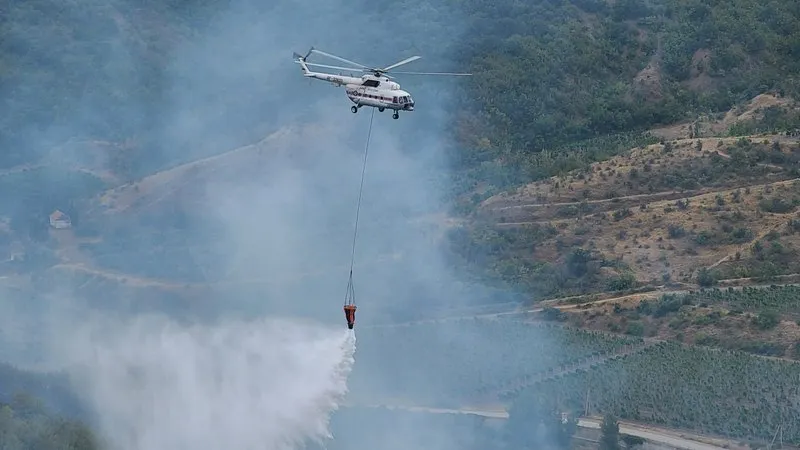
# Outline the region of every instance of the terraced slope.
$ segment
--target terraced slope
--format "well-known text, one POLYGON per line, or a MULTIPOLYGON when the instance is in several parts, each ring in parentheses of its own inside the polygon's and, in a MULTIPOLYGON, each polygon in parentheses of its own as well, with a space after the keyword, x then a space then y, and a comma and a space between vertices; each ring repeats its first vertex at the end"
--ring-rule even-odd
POLYGON ((740 352, 726 351, 662 342, 645 350, 572 375, 536 384, 519 395, 535 395, 557 400, 574 411, 584 411, 588 391, 590 410, 594 413, 615 413, 621 418, 739 438, 769 440, 782 423, 785 442, 800 442, 800 363, 754 356, 740 352))

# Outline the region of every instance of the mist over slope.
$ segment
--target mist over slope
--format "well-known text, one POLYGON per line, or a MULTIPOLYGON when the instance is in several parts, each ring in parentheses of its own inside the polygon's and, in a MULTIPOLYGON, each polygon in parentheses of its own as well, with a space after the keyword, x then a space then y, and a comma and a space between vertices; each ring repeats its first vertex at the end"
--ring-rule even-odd
MULTIPOLYGON (((28 23, 22 41, 38 32, 37 48, 91 41, 99 47, 75 65, 101 67, 97 72, 77 74, 60 88, 43 79, 27 81, 20 70, 12 79, 15 102, 36 110, 32 117, 13 111, 3 139, 25 152, 5 165, 57 161, 65 167, 88 165, 98 175, 110 170, 119 178, 103 188, 130 182, 124 189, 145 191, 147 175, 253 143, 278 130, 290 136, 278 146, 268 142, 253 145, 251 155, 227 167, 167 182, 180 191, 142 192, 142 198, 174 196, 150 209, 134 199, 129 210, 105 211, 101 200, 109 191, 92 187, 69 199, 35 196, 16 204, 16 214, 27 219, 15 232, 41 227, 52 208, 66 209, 74 219, 71 237, 46 231, 22 242, 43 252, 27 290, 42 305, 58 300, 65 309, 51 309, 43 325, 44 366, 66 366, 106 438, 122 449, 193 447, 226 444, 247 448, 267 442, 278 448, 293 448, 306 438, 325 438, 327 418, 344 392, 353 347, 318 322, 329 322, 344 328, 341 307, 347 275, 359 179, 370 110, 353 116, 341 90, 304 81, 290 54, 314 46, 371 65, 386 65, 418 52, 425 57, 413 70, 451 70, 452 64, 442 57, 459 26, 455 13, 430 12, 430 17, 448 24, 435 30, 448 38, 433 43, 430 24, 416 22, 417 11, 391 16, 350 3, 284 2, 264 6, 252 1, 195 9, 164 6, 151 10, 120 2, 58 6, 44 3, 13 6, 16 23, 28 23), (196 304, 216 306, 201 328, 192 327, 192 294, 183 295, 185 311, 173 311, 164 303, 143 315, 136 302, 154 304, 142 282, 121 283, 119 272, 179 285, 205 284, 196 304), (46 93, 37 98, 30 92, 39 85, 72 94, 55 116, 46 93), (279 319, 275 327, 256 320, 289 316, 316 319, 310 326, 279 319), (328 274, 292 281, 292 274, 328 270, 328 274), (97 289, 97 279, 112 280, 123 288, 97 289), (95 88, 87 97, 69 82, 95 88), (26 204, 45 197, 47 205, 31 208, 26 204), (52 29, 40 15, 51 10, 52 29)), ((357 323, 425 315, 435 310, 482 300, 468 289, 453 287, 455 280, 424 229, 409 220, 441 210, 441 195, 447 185, 444 129, 450 80, 409 79, 400 81, 416 96, 419 110, 396 121, 375 111, 356 258, 357 323), (373 261, 400 253, 384 267, 373 261)), ((445 448, 449 439, 447 429, 430 427, 445 448)), ((27 301, 21 294, 10 301, 27 301)))
POLYGON ((8 37, 3 40, 2 55, 12 69, 4 74, 3 92, 7 97, 7 113, 0 129, 3 138, 19 157, 4 157, 4 166, 40 159, 67 141, 106 140, 126 145, 108 152, 107 164, 135 178, 169 164, 188 161, 255 141, 284 124, 295 123, 319 108, 319 101, 342 92, 324 85, 308 85, 291 59, 292 51, 304 52, 313 45, 369 65, 387 65, 419 51, 426 58, 415 67, 423 71, 426 64, 447 70, 449 59, 440 59, 463 26, 459 23, 457 10, 444 5, 428 11, 426 21, 420 22, 415 12, 396 2, 397 13, 390 16, 364 2, 328 2, 322 5, 309 1, 282 1, 265 4, 249 0, 223 2, 134 2, 119 0, 75 4, 38 0, 22 4, 10 2, 1 20, 8 37), (431 42, 431 31, 448 38, 431 42), (431 28, 437 22, 443 26, 431 28))
MULTIPOLYGON (((165 94, 153 102, 161 105, 158 124, 140 135, 155 142, 116 150, 117 162, 143 176, 162 169, 151 177, 133 176, 133 183, 94 195, 87 202, 75 231, 99 238, 80 243, 81 261, 111 271, 181 283, 212 283, 212 295, 224 296, 231 305, 246 297, 253 308, 266 304, 300 313, 332 317, 343 292, 368 120, 366 109, 354 117, 341 90, 301 78, 299 67, 290 60, 292 50, 303 51, 312 45, 367 64, 386 65, 415 52, 424 55, 413 70, 448 70, 454 63, 445 56, 450 40, 458 38, 458 14, 446 8, 429 12, 430 23, 402 19, 390 38, 379 27, 388 19, 379 11, 364 10, 363 21, 371 26, 344 32, 323 25, 345 15, 333 5, 290 3, 265 6, 236 1, 228 8, 212 15, 192 40, 171 46, 169 63, 161 78, 165 94), (276 131, 285 137, 279 142, 267 141, 222 156, 207 167, 175 174, 168 170, 179 163, 229 151, 276 131), (128 197, 124 211, 103 211, 107 200, 113 205, 115 197, 128 197), (448 22, 447 27, 436 27, 436 33, 450 38, 432 41, 431 23, 448 22), (313 284, 298 276, 307 273, 318 277, 313 284), (158 176, 161 181, 154 187, 148 183, 158 176)), ((413 92, 421 108, 397 121, 377 112, 368 165, 356 263, 366 265, 356 279, 359 296, 387 307, 383 321, 398 313, 408 317, 423 314, 417 307, 439 308, 473 301, 464 296, 467 287, 448 297, 453 281, 432 242, 427 224, 416 225, 409 220, 442 210, 443 196, 449 184, 443 150, 448 141, 449 113, 444 109, 457 78, 407 77, 399 80, 413 92)), ((365 308, 366 321, 378 308, 365 308)), ((77 278, 73 285, 86 286, 85 280, 77 278)))
MULTIPOLYGON (((246 158, 237 167, 251 169, 245 177, 236 167, 225 176, 175 180, 182 196, 175 201, 166 190, 141 194, 169 199, 153 210, 131 209, 130 214, 113 217, 95 214, 106 192, 94 186, 72 196, 35 195, 17 203, 10 215, 22 217, 16 231, 46 227, 44 216, 57 207, 73 216, 78 252, 58 251, 52 240, 37 231, 41 249, 43 256, 32 269, 44 269, 60 258, 65 265, 95 268, 181 282, 213 282, 276 275, 321 267, 346 267, 366 126, 365 111, 353 118, 342 90, 303 79, 290 58, 292 50, 305 51, 311 44, 370 65, 385 65, 417 52, 425 57, 413 69, 452 69, 452 58, 443 58, 458 37, 460 12, 447 6, 427 10, 424 23, 402 3, 394 5, 400 12, 390 18, 379 9, 308 2, 281 2, 265 5, 242 0, 222 6, 196 2, 154 5, 118 1, 57 7, 43 2, 14 6, 8 18, 13 38, 23 40, 38 32, 34 50, 55 58, 52 49, 61 45, 73 58, 56 59, 78 84, 93 86, 92 102, 67 85, 46 85, 51 94, 63 89, 81 98, 64 106, 64 115, 48 116, 52 106, 49 94, 25 98, 27 106, 43 113, 20 127, 2 127, 8 138, 26 149, 27 160, 95 166, 97 172, 112 170, 122 181, 134 181, 125 189, 138 191, 144 175, 252 143, 286 126, 319 129, 312 137, 305 133, 284 144, 284 153, 276 158, 270 145, 258 149, 261 166, 246 158), (91 74, 70 71, 89 62, 105 64, 91 74), (46 25, 38 17, 46 10, 57 25, 46 25), (97 47, 94 54, 80 49, 78 44, 97 47), (354 22, 370 26, 329 26, 354 22), (295 237, 280 234, 286 230, 299 231, 295 237), (124 93, 126 102, 114 98, 113 93, 124 93), (71 145, 52 146, 62 138, 71 145), (287 244, 284 250, 267 246, 287 244), (384 32, 391 23, 391 36, 384 32)), ((358 261, 392 257, 400 253, 426 251, 429 240, 404 220, 441 209, 441 195, 448 183, 442 149, 448 116, 439 106, 446 104, 454 79, 411 77, 401 80, 415 95, 421 108, 396 122, 378 113, 367 177, 358 261)), ((411 297, 422 297, 444 269, 422 270, 419 261, 440 259, 433 252, 385 272, 393 280, 380 287, 385 290, 398 283, 411 297)), ((29 95, 46 81, 21 75, 37 66, 33 60, 19 59, 20 65, 8 79, 8 92, 29 95)), ((50 291, 63 287, 63 279, 54 276, 41 282, 50 291)), ((284 297, 323 297, 304 290, 284 297)), ((408 311, 397 301, 388 301, 396 311, 408 311)), ((86 287, 85 280, 77 278, 71 287, 86 287)), ((6 55, 22 58, 12 45, 6 55)), ((330 297, 332 282, 321 289, 330 297)), ((225 287, 225 296, 237 297, 225 287)), ((281 294, 284 285, 271 290, 281 294)))

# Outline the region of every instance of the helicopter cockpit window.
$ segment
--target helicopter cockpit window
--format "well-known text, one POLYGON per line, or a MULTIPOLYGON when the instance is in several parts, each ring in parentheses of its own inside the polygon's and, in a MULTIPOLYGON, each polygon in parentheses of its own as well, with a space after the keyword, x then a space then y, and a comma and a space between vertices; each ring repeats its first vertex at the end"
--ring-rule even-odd
POLYGON ((379 81, 377 80, 368 80, 364 81, 363 85, 369 87, 378 87, 379 83, 379 81))

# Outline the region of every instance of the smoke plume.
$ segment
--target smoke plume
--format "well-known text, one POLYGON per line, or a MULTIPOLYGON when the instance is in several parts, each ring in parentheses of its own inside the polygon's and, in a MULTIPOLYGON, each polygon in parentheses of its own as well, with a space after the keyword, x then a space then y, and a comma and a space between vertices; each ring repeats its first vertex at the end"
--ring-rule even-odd
POLYGON ((306 441, 320 442, 331 437, 328 428, 329 418, 347 391, 346 380, 354 361, 355 336, 352 331, 335 330, 287 319, 274 319, 220 324, 183 326, 169 320, 150 316, 126 322, 109 323, 78 335, 64 353, 72 356, 69 366, 79 391, 101 414, 98 421, 104 436, 114 448, 122 450, 172 450, 234 447, 241 450, 270 448, 276 450, 297 448, 306 441))

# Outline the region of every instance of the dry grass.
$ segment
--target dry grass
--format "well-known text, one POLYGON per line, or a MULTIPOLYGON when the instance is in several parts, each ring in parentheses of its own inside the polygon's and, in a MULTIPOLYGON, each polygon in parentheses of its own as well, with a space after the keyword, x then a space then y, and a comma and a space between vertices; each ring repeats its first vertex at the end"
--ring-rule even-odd
MULTIPOLYGON (((721 138, 681 139, 634 149, 605 161, 592 164, 588 170, 568 174, 529 184, 509 192, 499 194, 485 200, 480 206, 483 211, 515 208, 577 205, 582 202, 597 203, 618 202, 632 196, 638 196, 645 200, 679 192, 690 194, 703 189, 684 189, 678 188, 653 190, 647 185, 655 178, 703 164, 710 164, 715 157, 729 158, 727 151, 741 138, 721 138)), ((785 154, 800 150, 799 138, 780 135, 766 135, 752 138, 757 143, 770 145, 775 142, 780 143, 785 154)), ((779 173, 781 168, 774 167, 779 173)))
MULTIPOLYGON (((257 177, 267 171, 269 158, 265 155, 287 152, 304 139, 304 133, 289 129, 283 129, 255 144, 242 147, 214 156, 195 161, 155 173, 140 180, 117 187, 103 193, 97 200, 97 204, 103 212, 112 214, 134 209, 138 212, 158 204, 189 200, 202 201, 205 192, 198 192, 209 180, 257 177)), ((305 134, 312 132, 308 129, 305 134)))
MULTIPOLYGON (((786 108, 798 108, 794 101, 788 98, 779 97, 769 94, 761 94, 752 99, 748 104, 742 107, 733 109, 718 117, 703 117, 691 122, 685 122, 657 128, 650 130, 653 134, 667 140, 682 139, 697 137, 712 137, 719 136, 726 132, 730 126, 738 122, 750 120, 760 117, 764 109, 774 106, 778 106, 786 108)), ((702 73, 692 82, 700 86, 705 82, 702 73)))
POLYGON ((759 312, 734 312, 721 305, 711 306, 703 304, 684 306, 678 311, 662 316, 644 315, 636 312, 640 302, 644 300, 653 301, 666 292, 629 296, 596 303, 561 309, 567 313, 566 319, 569 324, 582 328, 605 331, 625 332, 633 321, 644 326, 644 336, 664 340, 676 340, 691 344, 710 345, 734 349, 744 344, 749 344, 756 348, 765 345, 781 347, 783 352, 773 353, 772 357, 788 359, 797 359, 796 345, 800 340, 800 324, 785 317, 773 328, 765 330, 754 326, 753 321, 759 312))
POLYGON ((754 240, 761 239, 772 230, 784 230, 788 217, 795 217, 795 213, 781 214, 761 211, 758 204, 761 200, 776 195, 783 198, 800 197, 800 181, 789 180, 743 189, 727 189, 687 198, 689 204, 682 209, 677 204, 684 202, 671 200, 642 203, 643 207, 628 209, 630 215, 624 216, 617 210, 613 213, 602 212, 579 219, 563 220, 555 224, 559 234, 535 248, 536 257, 551 258, 562 253, 562 247, 579 246, 604 254, 606 259, 620 260, 629 266, 639 282, 658 284, 665 273, 675 280, 690 281, 699 268, 715 266, 738 252, 746 256, 754 240), (703 236, 707 236, 707 243, 703 243, 703 236))
MULTIPOLYGON (((787 221, 797 217, 794 208, 783 214, 765 211, 760 202, 776 198, 800 200, 800 182, 794 181, 797 162, 773 161, 780 155, 795 159, 800 152, 797 136, 765 135, 746 138, 718 137, 681 138, 630 150, 611 159, 593 164, 587 169, 533 183, 487 199, 480 206, 475 218, 501 228, 512 228, 530 224, 550 225, 558 232, 529 250, 531 261, 563 262, 570 249, 578 247, 590 250, 601 260, 621 262, 600 268, 601 277, 610 277, 629 269, 639 283, 655 286, 668 281, 694 284, 699 268, 716 268, 723 278, 751 277, 764 255, 753 250, 754 242, 768 238, 767 246, 780 235, 781 266, 800 269, 800 261, 790 263, 800 245, 800 236, 788 231, 787 221), (755 155, 771 155, 754 164, 750 160, 755 155)), ((756 118, 764 108, 772 106, 794 107, 789 100, 761 94, 744 107, 730 112, 715 122, 718 129, 725 129, 736 122, 756 118)))

